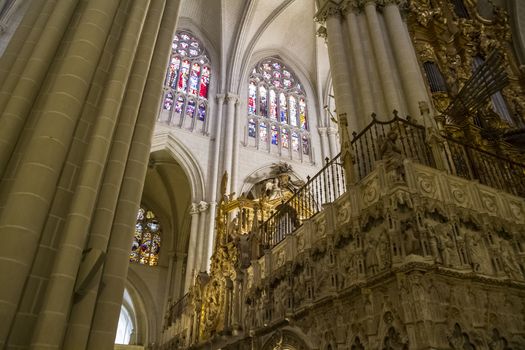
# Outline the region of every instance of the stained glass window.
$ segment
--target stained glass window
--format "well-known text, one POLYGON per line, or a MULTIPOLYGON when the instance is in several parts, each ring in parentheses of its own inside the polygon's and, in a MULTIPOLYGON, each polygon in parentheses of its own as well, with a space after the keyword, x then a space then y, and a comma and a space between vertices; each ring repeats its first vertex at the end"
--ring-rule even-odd
POLYGON ((145 265, 154 266, 158 266, 158 256, 160 251, 161 241, 161 227, 155 215, 151 210, 141 207, 138 212, 135 228, 135 232, 132 244, 130 256, 130 261, 139 263, 145 265))
POLYGON ((276 125, 272 125, 271 130, 271 143, 275 145, 277 145, 278 144, 279 132, 276 125))
POLYGON ((208 115, 208 93, 211 75, 210 61, 204 47, 201 43, 194 35, 187 31, 178 31, 174 37, 172 43, 172 50, 165 81, 165 89, 164 100, 162 110, 174 113, 179 120, 173 120, 175 117, 165 118, 173 124, 183 125, 182 118, 192 118, 197 115, 196 120, 204 122, 208 115))
POLYGON ((257 90, 255 82, 251 81, 249 85, 249 89, 248 108, 248 113, 254 115, 252 114, 256 114, 256 106, 257 90))
POLYGON ((249 138, 259 139, 258 146, 267 149, 270 144, 277 145, 283 150, 289 150, 281 155, 287 154, 292 155, 291 151, 310 156, 309 131, 306 96, 303 88, 292 70, 277 57, 269 57, 259 62, 252 71, 248 83, 248 122, 247 133, 249 138))

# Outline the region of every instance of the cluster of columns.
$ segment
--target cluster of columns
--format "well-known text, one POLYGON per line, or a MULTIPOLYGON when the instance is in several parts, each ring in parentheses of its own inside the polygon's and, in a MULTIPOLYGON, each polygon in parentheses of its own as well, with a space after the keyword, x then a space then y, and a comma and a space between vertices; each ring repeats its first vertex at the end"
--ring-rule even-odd
POLYGON ((338 114, 347 113, 350 132, 359 131, 369 123, 368 117, 373 113, 377 113, 380 118, 387 118, 394 109, 416 118, 420 117, 418 101, 428 101, 428 95, 421 71, 405 24, 401 16, 400 7, 401 0, 347 0, 338 2, 331 0, 326 0, 315 17, 317 21, 327 26, 318 33, 326 34, 337 112, 338 114))
POLYGON ((207 267, 207 263, 209 259, 208 253, 208 233, 206 229, 208 225, 208 212, 209 204, 203 201, 191 204, 189 213, 191 217, 189 242, 185 276, 184 291, 187 292, 189 288, 194 282, 195 275, 201 272, 206 271, 207 267))
POLYGON ((180 1, 152 0, 134 1, 126 0, 54 1, 34 0, 0 61, 0 228, 3 248, 0 255, 0 348, 109 349, 113 346, 129 262, 129 249, 147 167, 155 118, 162 94, 161 82, 164 76, 180 6, 180 1))

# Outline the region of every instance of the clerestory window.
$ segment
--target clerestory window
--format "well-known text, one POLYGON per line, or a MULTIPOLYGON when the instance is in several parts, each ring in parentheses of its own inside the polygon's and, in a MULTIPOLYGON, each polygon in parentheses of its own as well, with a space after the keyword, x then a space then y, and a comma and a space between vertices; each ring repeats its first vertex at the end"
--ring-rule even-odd
POLYGON ((311 145, 307 112, 307 99, 302 85, 292 70, 277 57, 270 57, 262 60, 255 66, 250 76, 248 84, 248 102, 247 143, 259 149, 279 154, 284 157, 300 159, 310 159, 311 153, 311 145))
POLYGON ((164 84, 164 96, 159 121, 171 125, 191 130, 206 132, 206 123, 209 116, 208 107, 208 98, 211 75, 210 59, 202 43, 189 31, 178 31, 175 35, 172 44, 172 50, 164 84))

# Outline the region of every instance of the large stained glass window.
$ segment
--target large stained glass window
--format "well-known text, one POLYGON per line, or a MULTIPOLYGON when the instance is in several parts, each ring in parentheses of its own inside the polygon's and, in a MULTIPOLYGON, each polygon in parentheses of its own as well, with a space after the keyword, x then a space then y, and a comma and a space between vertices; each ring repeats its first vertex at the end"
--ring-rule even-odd
POLYGON ((194 130, 198 122, 202 126, 201 128, 204 132, 204 126, 208 116, 208 97, 211 74, 210 62, 207 54, 202 44, 194 35, 187 31, 178 31, 174 37, 172 44, 172 50, 164 84, 164 94, 161 114, 158 119, 169 124, 187 128, 194 130))
POLYGON ((248 121, 247 132, 248 144, 255 145, 258 149, 271 150, 276 150, 281 156, 296 157, 301 159, 310 158, 310 139, 306 99, 303 87, 291 69, 277 57, 270 57, 262 60, 253 69, 248 82, 248 121), (259 124, 259 128, 254 127, 259 124))
POLYGON ((138 212, 135 228, 135 232, 131 249, 130 257, 130 261, 139 263, 144 265, 157 266, 161 243, 161 227, 159 222, 155 215, 151 210, 141 207, 138 212))

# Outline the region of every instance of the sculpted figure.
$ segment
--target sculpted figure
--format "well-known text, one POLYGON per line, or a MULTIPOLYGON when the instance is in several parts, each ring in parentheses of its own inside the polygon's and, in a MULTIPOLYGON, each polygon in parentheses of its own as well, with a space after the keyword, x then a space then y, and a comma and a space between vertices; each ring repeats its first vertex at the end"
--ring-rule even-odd
POLYGON ((430 226, 427 226, 427 230, 429 238, 430 251, 432 255, 437 263, 443 263, 443 261, 439 253, 439 241, 435 231, 434 227, 430 226))
POLYGON ((404 234, 405 252, 407 256, 411 254, 420 255, 421 255, 421 247, 419 239, 415 236, 415 232, 412 223, 408 222, 405 229, 404 234))
POLYGON ((523 278, 519 265, 515 259, 513 253, 512 247, 511 247, 509 242, 503 239, 500 242, 500 247, 501 261, 503 265, 503 269, 511 278, 518 279, 522 280, 523 278))
POLYGON ((385 166, 387 171, 390 175, 391 181, 396 182, 404 182, 405 178, 405 173, 403 163, 403 159, 404 157, 401 150, 397 144, 398 134, 396 129, 392 128, 388 133, 386 137, 382 137, 380 140, 381 144, 379 153, 380 159, 386 160, 385 166))
POLYGON ((482 238, 480 234, 475 232, 469 231, 467 229, 465 236, 465 240, 468 250, 470 254, 470 258, 472 267, 475 272, 481 272, 485 269, 482 268, 485 263, 486 256, 484 253, 484 246, 482 238))
POLYGON ((365 247, 365 262, 368 274, 369 273, 373 273, 371 274, 378 272, 379 260, 377 254, 377 250, 376 248, 378 244, 377 243, 374 239, 369 239, 365 247))

